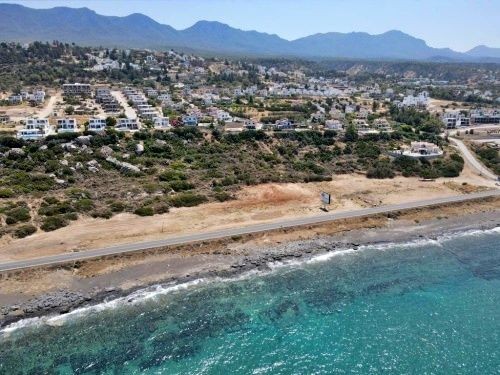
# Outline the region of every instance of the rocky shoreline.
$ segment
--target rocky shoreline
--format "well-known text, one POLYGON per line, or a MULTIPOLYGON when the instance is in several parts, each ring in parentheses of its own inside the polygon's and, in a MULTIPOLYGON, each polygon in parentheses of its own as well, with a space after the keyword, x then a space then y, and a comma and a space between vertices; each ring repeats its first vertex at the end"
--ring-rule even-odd
POLYGON ((414 225, 403 228, 386 228, 355 230, 321 238, 294 241, 270 246, 253 251, 251 255, 240 255, 233 257, 224 266, 205 272, 186 273, 179 277, 167 277, 159 282, 147 283, 132 288, 122 289, 111 285, 105 288, 93 288, 89 290, 82 290, 60 289, 49 293, 45 293, 22 303, 0 307, 0 328, 4 328, 9 325, 24 319, 33 318, 49 315, 65 314, 75 309, 95 305, 122 297, 158 284, 176 285, 202 278, 230 278, 255 270, 264 271, 270 269, 270 264, 295 260, 304 261, 318 255, 330 252, 351 249, 357 250, 360 246, 379 245, 391 243, 399 243, 427 239, 432 240, 444 235, 451 235, 472 230, 487 230, 500 226, 500 219, 496 211, 487 214, 469 215, 444 221, 440 220, 434 220, 425 224, 414 225))

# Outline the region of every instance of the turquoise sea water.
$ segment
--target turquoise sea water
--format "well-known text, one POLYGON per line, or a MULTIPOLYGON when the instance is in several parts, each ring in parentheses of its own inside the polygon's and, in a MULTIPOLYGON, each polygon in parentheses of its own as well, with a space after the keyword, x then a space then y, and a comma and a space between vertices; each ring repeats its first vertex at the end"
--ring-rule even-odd
POLYGON ((207 280, 178 287, 161 287, 110 303, 64 316, 20 323, 0 333, 0 374, 344 374, 500 374, 500 229, 441 238, 436 241, 425 241, 394 245, 370 246, 323 255, 306 262, 275 266, 270 272, 248 275, 231 280, 207 280))

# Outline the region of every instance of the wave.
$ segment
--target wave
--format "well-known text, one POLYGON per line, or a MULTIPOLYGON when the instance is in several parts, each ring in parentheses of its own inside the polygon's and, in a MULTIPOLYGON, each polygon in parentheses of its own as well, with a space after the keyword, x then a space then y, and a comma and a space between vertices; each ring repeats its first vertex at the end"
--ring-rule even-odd
POLYGON ((402 242, 388 242, 380 244, 369 244, 360 246, 356 248, 347 248, 332 251, 306 258, 272 262, 267 264, 267 270, 250 270, 236 276, 224 278, 220 277, 201 278, 182 283, 159 284, 138 290, 128 295, 93 305, 75 309, 63 315, 50 315, 20 320, 0 329, 0 336, 7 336, 17 330, 25 328, 32 328, 43 325, 58 326, 64 325, 68 320, 86 316, 90 314, 134 304, 143 303, 161 296, 199 286, 217 282, 235 282, 254 277, 261 277, 285 268, 295 268, 310 264, 326 262, 336 257, 343 256, 356 255, 365 251, 385 251, 397 248, 413 248, 431 245, 436 246, 441 246, 446 242, 459 238, 481 236, 492 234, 500 234, 500 226, 491 229, 481 230, 475 229, 462 232, 443 234, 434 238, 425 238, 402 242))

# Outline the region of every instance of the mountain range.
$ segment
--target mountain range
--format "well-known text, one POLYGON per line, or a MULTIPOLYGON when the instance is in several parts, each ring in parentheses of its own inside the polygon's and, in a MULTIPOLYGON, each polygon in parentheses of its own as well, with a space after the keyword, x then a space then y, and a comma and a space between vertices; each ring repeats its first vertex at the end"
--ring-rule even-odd
POLYGON ((135 13, 125 17, 103 16, 87 8, 77 8, 57 7, 49 9, 34 9, 15 4, 0 4, 0 40, 17 42, 50 41, 74 42, 79 45, 129 48, 175 49, 195 51, 202 53, 270 57, 284 56, 289 57, 326 58, 419 60, 442 61, 471 61, 500 62, 500 48, 491 48, 484 46, 478 46, 465 53, 456 52, 448 48, 434 48, 427 45, 425 41, 396 30, 377 35, 360 32, 344 33, 333 32, 313 35, 290 41, 276 35, 253 31, 243 31, 219 22, 200 21, 185 30, 177 30, 170 26, 161 24, 142 14, 135 13))

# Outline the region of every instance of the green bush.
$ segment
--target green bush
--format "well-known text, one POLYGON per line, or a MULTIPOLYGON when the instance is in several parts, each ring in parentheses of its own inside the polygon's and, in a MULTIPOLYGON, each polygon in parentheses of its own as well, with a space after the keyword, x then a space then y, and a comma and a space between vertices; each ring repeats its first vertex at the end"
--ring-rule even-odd
POLYGON ((34 226, 29 224, 25 225, 23 225, 17 228, 14 233, 15 237, 19 238, 23 238, 28 236, 36 232, 37 230, 38 229, 34 226))
POLYGON ((175 180, 177 181, 172 181, 169 183, 169 187, 173 190, 177 192, 183 191, 190 190, 194 188, 194 185, 184 180, 175 180))
POLYGON ((44 218, 42 222, 41 229, 47 232, 49 231, 53 231, 66 226, 70 223, 68 221, 64 216, 60 215, 55 215, 57 216, 52 216, 44 218))
POLYGON ((94 204, 92 200, 91 199, 85 198, 86 199, 82 199, 78 200, 73 204, 75 208, 78 212, 85 212, 89 211, 94 208, 94 204))
POLYGON ((114 214, 110 211, 112 210, 103 209, 105 210, 99 210, 93 211, 90 215, 94 218, 101 218, 110 219, 113 215, 114 214))
POLYGON ((38 211, 38 214, 41 215, 47 216, 51 216, 73 212, 74 210, 70 202, 68 201, 63 201, 65 202, 61 202, 54 204, 48 204, 50 205, 42 204, 42 205, 38 211))
POLYGON ((6 223, 10 225, 20 222, 26 222, 30 220, 31 218, 30 212, 28 208, 26 207, 16 207, 6 212, 6 223))
POLYGON ((165 170, 167 171, 162 172, 159 176, 160 181, 165 181, 167 182, 179 180, 186 180, 187 178, 181 171, 173 170, 165 170))
POLYGON ((379 179, 394 178, 395 174, 390 163, 386 162, 381 162, 379 161, 372 167, 368 169, 366 177, 370 178, 379 179))
POLYGON ((13 190, 8 188, 1 188, 0 191, 0 198, 11 198, 15 196, 15 194, 13 190))
POLYGON ((203 195, 193 194, 195 193, 184 192, 186 193, 180 193, 173 196, 169 199, 172 206, 177 207, 189 207, 196 206, 203 203, 207 201, 207 198, 203 195))
POLYGON ((140 207, 135 210, 134 213, 139 216, 153 216, 155 212, 154 211, 153 207, 149 206, 142 206, 144 207, 140 207))
POLYGON ((126 205, 121 202, 112 202, 110 205, 110 207, 111 211, 116 213, 118 212, 122 212, 125 210, 126 206, 126 205))
POLYGON ((214 197, 215 199, 220 202, 223 202, 234 199, 234 197, 230 194, 226 192, 222 191, 214 193, 214 197))

